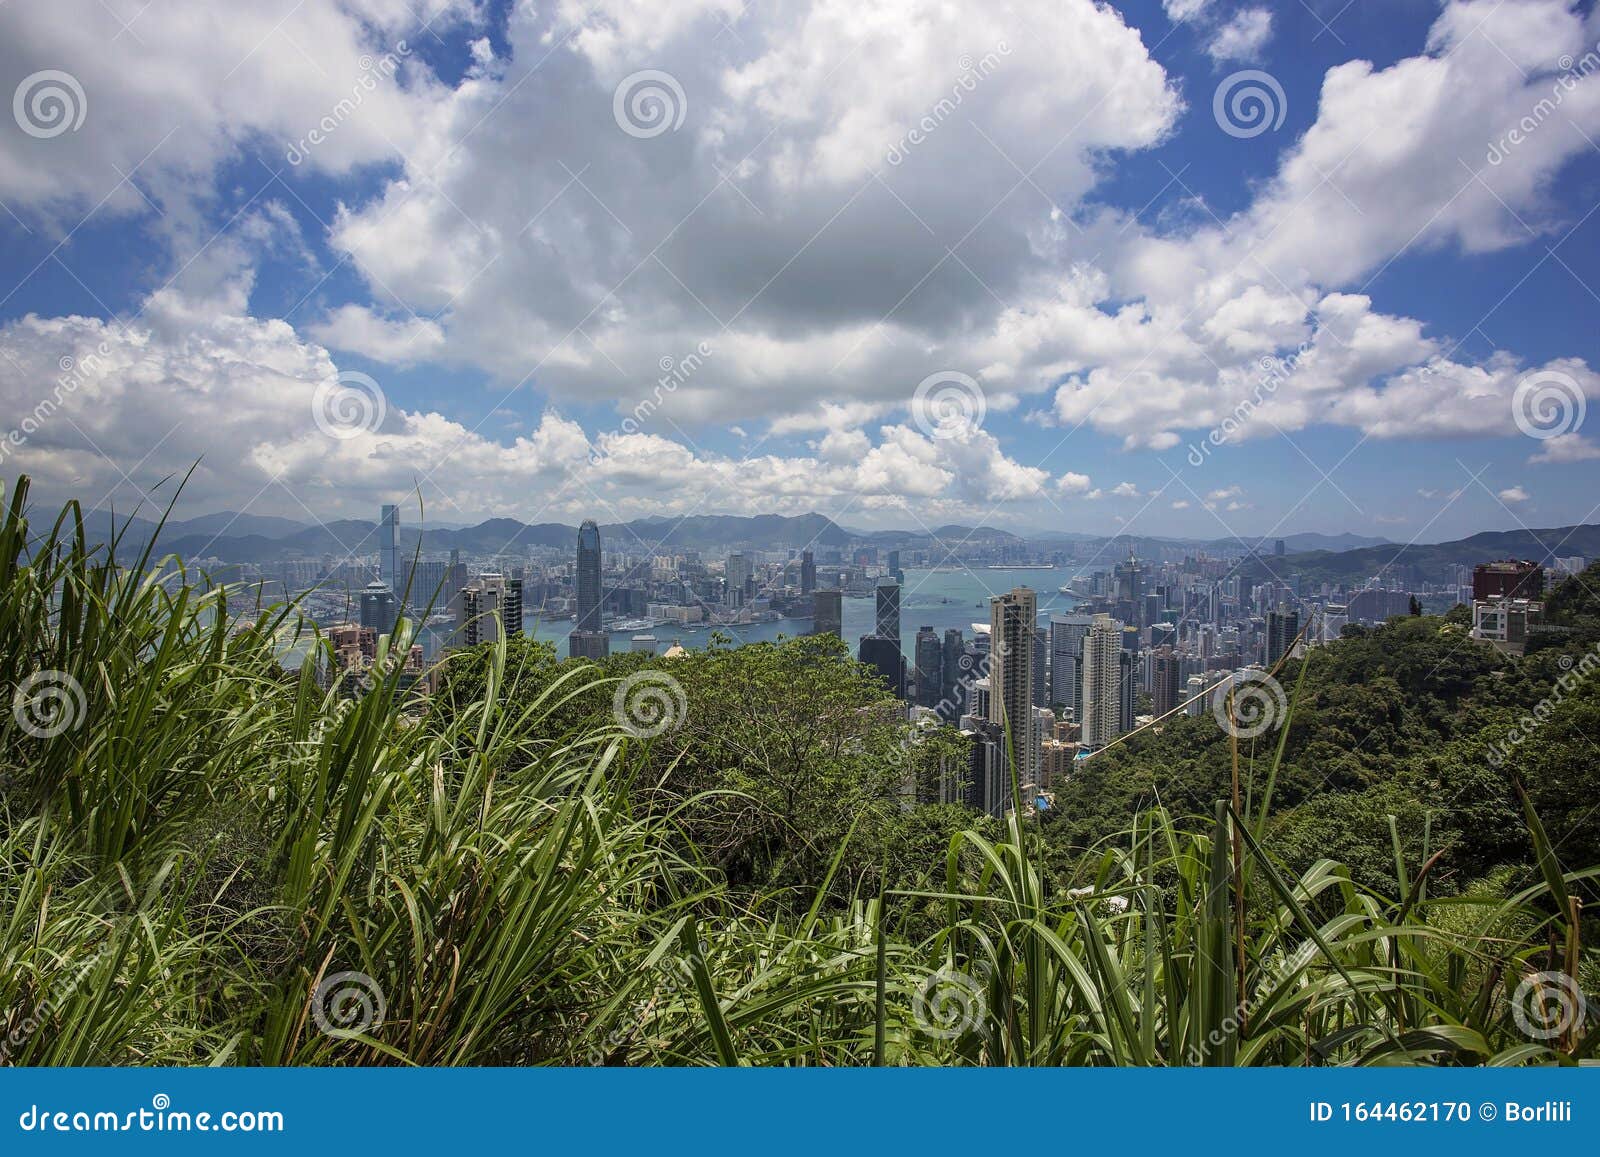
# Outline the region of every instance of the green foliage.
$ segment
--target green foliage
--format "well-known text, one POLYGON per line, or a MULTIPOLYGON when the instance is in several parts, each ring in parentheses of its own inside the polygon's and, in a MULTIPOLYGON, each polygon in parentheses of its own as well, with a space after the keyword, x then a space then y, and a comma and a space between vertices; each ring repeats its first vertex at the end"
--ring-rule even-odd
MULTIPOLYGON (((1451 806, 1420 816, 1404 788, 1421 778, 1489 797, 1488 784, 1460 774, 1482 736, 1550 676, 1535 667, 1508 681, 1494 661, 1466 657, 1435 673, 1405 654, 1318 655, 1318 669, 1359 671, 1378 692, 1369 711, 1320 673, 1296 708, 1284 762, 1269 745, 1241 752, 1248 801, 1241 815, 1225 804, 1210 719, 1181 719, 1162 735, 1171 766, 1158 775, 1141 755, 1090 761, 1081 783, 1105 794, 1093 854, 1064 855, 1060 834, 1092 823, 1073 812, 1038 831, 1014 815, 1002 826, 906 794, 960 744, 937 730, 910 744, 868 676, 826 639, 711 650, 674 661, 622 655, 604 665, 563 662, 535 643, 501 643, 448 661, 441 695, 421 714, 386 669, 353 705, 318 685, 312 654, 291 674, 275 662, 307 629, 288 607, 242 619, 228 614, 229 592, 161 561, 88 551, 75 507, 53 531, 32 532, 22 484, 0 529, 0 663, 15 688, 69 675, 84 691, 65 716, 35 715, 26 691, 0 725, 0 1040, 7 1061, 26 1064, 1105 1064, 1568 1063, 1592 1055, 1599 1037, 1584 1023, 1535 1042, 1516 1023, 1517 992, 1525 972, 1589 969, 1573 902, 1597 872, 1571 869, 1560 828, 1536 817, 1582 796, 1575 766, 1543 765, 1519 837, 1533 871, 1500 869, 1460 896, 1441 889, 1434 855, 1451 806), (687 705, 677 728, 639 739, 614 707, 625 678, 670 672, 687 705), (1311 757, 1367 721, 1383 724, 1414 781, 1358 750, 1336 771, 1350 790, 1318 793, 1311 757), (1269 778, 1295 803, 1271 816, 1262 798, 1269 778), (1394 851, 1387 865, 1370 852, 1380 814, 1394 851)), ((1438 621, 1383 628, 1426 650, 1438 621)), ((1589 727, 1591 714, 1547 720, 1547 726, 1589 727)), ((379 648, 405 649, 410 625, 379 648)))

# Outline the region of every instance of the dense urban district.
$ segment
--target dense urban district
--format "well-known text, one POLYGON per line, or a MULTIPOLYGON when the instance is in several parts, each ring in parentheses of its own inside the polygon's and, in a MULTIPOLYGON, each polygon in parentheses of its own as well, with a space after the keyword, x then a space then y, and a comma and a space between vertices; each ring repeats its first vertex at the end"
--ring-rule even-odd
POLYGON ((1422 547, 1307 535, 1258 542, 1019 536, 984 528, 852 533, 819 516, 561 527, 406 529, 392 506, 373 524, 261 526, 229 539, 227 515, 191 526, 30 517, 25 478, 14 489, 0 543, 0 646, 14 701, 0 742, 3 1056, 12 1063, 1099 1064, 1571 1063, 1594 1054, 1599 830, 1600 679, 1600 526, 1499 534, 1422 547), (934 606, 966 627, 905 622, 908 606, 934 606))

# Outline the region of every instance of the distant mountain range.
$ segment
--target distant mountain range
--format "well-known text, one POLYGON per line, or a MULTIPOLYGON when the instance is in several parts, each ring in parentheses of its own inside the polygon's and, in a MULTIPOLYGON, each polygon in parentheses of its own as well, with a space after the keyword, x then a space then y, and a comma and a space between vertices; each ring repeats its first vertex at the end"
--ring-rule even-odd
MULTIPOLYGON (((1143 556, 1174 548, 1221 553, 1253 548, 1263 559, 1253 567, 1264 577, 1291 569, 1312 578, 1347 582, 1372 576, 1386 565, 1414 565, 1431 577, 1451 566, 1505 557, 1600 556, 1600 525, 1548 529, 1484 532, 1456 542, 1403 546, 1367 535, 1303 533, 1281 535, 1287 553, 1281 562, 1272 557, 1277 538, 1204 540, 1122 535, 1109 537, 1070 532, 1026 536, 1032 543, 1100 543, 1106 562, 1125 557, 1130 547, 1143 556)), ((808 545, 838 549, 855 542, 884 549, 933 549, 1023 541, 1022 536, 990 526, 942 525, 931 530, 860 530, 843 527, 820 513, 797 516, 766 515, 750 516, 704 515, 682 519, 648 518, 600 526, 607 548, 635 553, 735 546, 772 550, 808 545)), ((156 553, 239 562, 377 553, 376 522, 349 518, 315 526, 280 517, 222 512, 166 523, 156 553)), ((577 527, 553 522, 530 524, 498 517, 469 527, 433 525, 424 528, 426 551, 460 550, 467 555, 519 554, 529 547, 574 547, 577 527)), ((122 558, 143 547, 156 527, 149 519, 119 519, 115 525, 125 526, 122 558)), ((86 528, 92 541, 107 541, 114 525, 108 512, 86 515, 86 528)), ((402 549, 416 551, 419 528, 402 522, 402 549)))
POLYGON ((1415 566, 1424 577, 1441 578, 1453 567, 1506 558, 1520 558, 1548 564, 1555 557, 1581 556, 1592 559, 1600 555, 1600 525, 1592 524, 1557 528, 1482 532, 1464 539, 1445 543, 1405 545, 1392 544, 1341 551, 1316 550, 1287 554, 1283 559, 1265 558, 1253 567, 1262 578, 1294 571, 1313 580, 1348 583, 1372 577, 1388 566, 1415 566))

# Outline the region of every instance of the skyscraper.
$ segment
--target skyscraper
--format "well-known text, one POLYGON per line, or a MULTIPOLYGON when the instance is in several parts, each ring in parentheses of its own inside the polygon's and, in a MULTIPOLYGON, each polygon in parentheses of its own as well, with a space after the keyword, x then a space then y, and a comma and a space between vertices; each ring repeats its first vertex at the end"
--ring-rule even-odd
POLYGON ((1154 651, 1151 658, 1152 678, 1151 690, 1153 714, 1158 718, 1174 710, 1181 701, 1180 696, 1183 681, 1180 677, 1182 669, 1181 659, 1176 655, 1171 647, 1163 645, 1154 651))
POLYGON ((600 659, 609 654, 609 636, 603 631, 601 574, 602 568, 602 548, 598 525, 592 520, 584 520, 578 532, 575 583, 575 625, 569 640, 569 657, 600 659))
POLYGON ((938 634, 931 626, 922 626, 915 637, 914 659, 916 670, 916 692, 915 701, 918 705, 930 708, 938 706, 942 695, 943 651, 938 634))
POLYGON ((1009 730, 1016 755, 1016 771, 1020 783, 1037 783, 1037 765, 1033 705, 1034 650, 1036 643, 1037 596, 1030 588, 1020 587, 991 600, 991 636, 989 721, 1009 730))
POLYGON ((881 637, 894 639, 898 647, 901 634, 900 623, 900 587, 897 583, 880 581, 876 588, 876 634, 881 637))
POLYGON ((392 633, 396 625, 398 613, 398 600, 389 585, 381 580, 373 580, 362 592, 360 598, 360 623, 363 628, 369 628, 380 635, 392 633))
POLYGON ((836 589, 826 589, 812 591, 813 605, 813 634, 832 634, 842 638, 842 592, 836 589))
POLYGON ((816 569, 813 552, 805 549, 802 553, 801 566, 801 595, 808 595, 816 590, 816 569))
POLYGON ((1082 699, 1082 665, 1084 640, 1093 622, 1093 616, 1086 614, 1052 614, 1049 625, 1050 647, 1050 701, 1071 709, 1073 720, 1081 723, 1083 718, 1082 699))
POLYGON ((744 606, 746 589, 752 572, 751 564, 748 556, 742 553, 735 553, 728 556, 725 567, 725 604, 731 607, 744 606))
POLYGON ((382 505, 379 532, 379 550, 380 580, 398 600, 404 592, 400 568, 400 545, 398 507, 392 504, 382 505))
POLYGON ((961 660, 965 650, 961 630, 952 628, 945 630, 942 647, 941 702, 945 707, 941 713, 947 722, 956 722, 965 709, 965 684, 961 660))
POLYGON ((904 585, 904 575, 900 563, 900 551, 896 549, 888 551, 887 568, 890 576, 896 584, 904 585))
POLYGON ((1289 651, 1299 634, 1299 611, 1270 611, 1267 617, 1266 666, 1270 669, 1289 651))
POLYGON ((1094 615, 1092 624, 1084 640, 1082 739, 1092 749, 1099 749, 1112 741, 1120 734, 1122 705, 1121 624, 1107 614, 1094 615))
POLYGON ((472 646, 522 635, 522 582, 497 572, 483 572, 457 592, 452 609, 455 617, 455 646, 472 646))
POLYGON ((903 698, 905 693, 905 679, 904 662, 898 637, 888 638, 874 634, 860 637, 858 656, 860 662, 872 668, 885 682, 892 694, 903 698))

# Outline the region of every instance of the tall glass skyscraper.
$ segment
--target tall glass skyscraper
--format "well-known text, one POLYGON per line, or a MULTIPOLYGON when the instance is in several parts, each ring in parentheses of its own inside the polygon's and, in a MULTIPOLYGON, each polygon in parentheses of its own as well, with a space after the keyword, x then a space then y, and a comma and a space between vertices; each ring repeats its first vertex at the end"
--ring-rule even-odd
POLYGON ((379 531, 380 581, 398 600, 403 594, 399 557, 400 545, 398 506, 391 504, 382 505, 379 531))
POLYGON ((1037 595, 1031 588, 1020 587, 991 600, 991 654, 989 668, 990 696, 988 718, 991 723, 1009 730, 1008 740, 1015 750, 1019 783, 1036 783, 1038 767, 1035 720, 1033 710, 1034 649, 1036 645, 1037 595))
POLYGON ((876 588, 876 627, 875 634, 881 637, 894 639, 898 648, 901 633, 900 620, 900 586, 892 582, 880 582, 876 588))
POLYGON ((603 659, 609 653, 609 637, 602 628, 602 591, 601 584, 602 550, 599 529, 594 520, 585 520, 580 527, 578 535, 575 582, 575 629, 569 637, 569 654, 572 658, 603 659))

